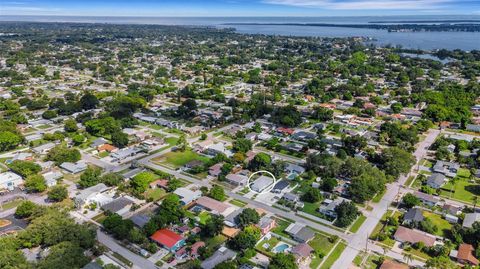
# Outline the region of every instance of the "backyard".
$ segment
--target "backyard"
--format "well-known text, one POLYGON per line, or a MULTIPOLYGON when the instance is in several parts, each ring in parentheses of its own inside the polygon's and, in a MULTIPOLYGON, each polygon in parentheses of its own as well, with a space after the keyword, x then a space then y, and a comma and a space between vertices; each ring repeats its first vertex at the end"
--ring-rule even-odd
POLYGON ((429 211, 424 211, 423 213, 424 217, 430 219, 435 226, 439 229, 435 232, 435 235, 446 237, 451 230, 452 228, 452 224, 451 224, 446 220, 442 218, 442 216, 429 211))

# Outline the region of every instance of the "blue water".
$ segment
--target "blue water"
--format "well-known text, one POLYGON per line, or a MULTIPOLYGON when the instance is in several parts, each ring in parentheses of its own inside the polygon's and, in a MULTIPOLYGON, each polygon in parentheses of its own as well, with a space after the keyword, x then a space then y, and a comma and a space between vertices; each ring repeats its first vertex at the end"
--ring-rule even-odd
POLYGON ((199 25, 221 27, 234 27, 238 33, 295 36, 334 37, 367 37, 375 39, 374 44, 383 45, 401 46, 407 48, 427 50, 440 49, 456 49, 469 50, 480 49, 480 32, 389 32, 385 30, 333 27, 298 26, 278 25, 224 25, 228 23, 307 23, 366 24, 373 21, 381 21, 390 22, 410 20, 480 20, 480 15, 456 16, 445 16, 390 16, 386 17, 380 16, 346 17, 222 17, 91 17, 43 16, 0 16, 0 21, 28 21, 51 22, 78 22, 101 23, 136 24, 188 25, 199 25))
POLYGON ((274 250, 275 253, 282 253, 286 251, 290 246, 287 244, 283 244, 276 246, 274 250))

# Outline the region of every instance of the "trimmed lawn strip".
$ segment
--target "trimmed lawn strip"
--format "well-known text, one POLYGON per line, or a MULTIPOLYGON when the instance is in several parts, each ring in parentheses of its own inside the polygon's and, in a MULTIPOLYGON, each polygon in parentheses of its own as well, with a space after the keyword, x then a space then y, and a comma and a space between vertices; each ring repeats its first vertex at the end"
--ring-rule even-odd
POLYGON ((351 226, 349 230, 353 233, 356 233, 361 226, 365 221, 367 218, 366 216, 362 215, 360 215, 351 226))
POLYGON ((335 247, 335 248, 332 252, 327 258, 320 268, 321 269, 327 269, 331 268, 331 267, 340 256, 344 250, 347 246, 345 243, 341 242, 335 247))
POLYGON ((229 201, 230 204, 240 207, 244 207, 248 204, 244 202, 239 200, 233 199, 229 201))

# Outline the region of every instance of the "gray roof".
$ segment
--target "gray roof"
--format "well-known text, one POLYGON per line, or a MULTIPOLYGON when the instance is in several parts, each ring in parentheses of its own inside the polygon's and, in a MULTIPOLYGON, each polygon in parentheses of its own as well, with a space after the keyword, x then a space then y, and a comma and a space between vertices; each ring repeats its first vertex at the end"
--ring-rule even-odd
POLYGON ((91 195, 95 193, 99 193, 104 191, 108 189, 108 188, 105 184, 101 183, 96 185, 95 185, 81 191, 79 195, 77 195, 75 199, 78 200, 84 200, 88 198, 91 195))
POLYGON ((421 210, 418 208, 412 208, 406 213, 405 213, 404 217, 404 221, 406 221, 421 222, 424 218, 424 217, 421 210))
POLYGON ((98 138, 92 142, 90 146, 92 147, 96 147, 95 148, 108 142, 107 140, 101 137, 99 138, 98 138))
POLYGON ((243 208, 241 208, 234 211, 228 215, 226 216, 224 221, 229 224, 233 224, 235 226, 237 224, 238 220, 238 216, 243 212, 243 208))
POLYGON ((292 201, 296 201, 299 200, 299 196, 295 194, 289 193, 288 192, 284 194, 283 197, 284 199, 292 201))
POLYGON ((141 214, 139 214, 131 217, 130 219, 133 223, 139 227, 143 228, 150 219, 150 216, 141 214))
POLYGON ((126 197, 120 197, 102 206, 102 208, 104 211, 108 211, 112 213, 115 213, 125 208, 125 207, 134 203, 133 201, 126 197))
POLYGON ((306 242, 310 240, 315 236, 315 232, 311 229, 308 227, 303 227, 294 235, 295 239, 298 239, 303 242, 306 242))
POLYGON ((97 263, 95 262, 91 262, 89 263, 82 268, 83 269, 102 269, 103 267, 97 263))
POLYGON ((261 176, 252 183, 254 184, 251 184, 251 189, 255 191, 260 192, 264 190, 266 188, 273 183, 273 179, 269 177, 265 176, 261 176))
POLYGON ((480 222, 480 213, 467 213, 469 214, 465 214, 465 217, 462 226, 464 227, 471 228, 474 223, 476 222, 480 222))
POLYGON ((227 261, 235 258, 237 254, 233 251, 225 247, 220 247, 213 255, 201 263, 201 267, 204 269, 212 269, 217 265, 225 261, 227 261))
POLYGON ((443 174, 439 173, 434 173, 428 178, 426 184, 432 187, 439 186, 443 185, 445 182, 445 177, 443 174))

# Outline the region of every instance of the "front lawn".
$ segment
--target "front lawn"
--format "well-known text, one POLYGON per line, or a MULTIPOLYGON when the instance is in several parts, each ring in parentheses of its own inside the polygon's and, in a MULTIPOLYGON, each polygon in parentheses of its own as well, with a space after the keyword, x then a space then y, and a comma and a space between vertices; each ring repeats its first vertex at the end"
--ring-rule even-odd
POLYGON ((275 228, 272 229, 272 232, 286 237, 288 238, 291 236, 284 232, 285 230, 292 222, 288 221, 283 219, 275 218, 276 224, 275 228))
POLYGON ((332 252, 327 258, 320 268, 321 269, 329 269, 341 255, 344 250, 347 246, 345 243, 341 242, 340 242, 335 248, 332 252))
POLYGON ((229 201, 230 204, 240 207, 244 207, 248 204, 244 202, 239 200, 233 199, 229 201))
MULTIPOLYGON (((319 252, 323 254, 323 255, 327 255, 330 250, 331 250, 335 243, 335 241, 331 242, 329 238, 326 236, 322 234, 317 233, 314 238, 308 243, 315 251, 316 252, 319 252)), ((316 269, 321 262, 324 258, 320 258, 315 252, 313 255, 313 256, 312 260, 310 264, 310 268, 315 269, 316 269)))
MULTIPOLYGON (((381 220, 380 221, 376 226, 370 237, 370 239, 378 241, 388 246, 393 247, 395 240, 391 238, 393 234, 397 227, 391 225, 387 225, 386 221, 388 217, 392 215, 392 210, 387 210, 387 212, 383 215, 381 220)), ((401 215, 401 213, 397 211, 392 216, 398 220, 401 215)))
POLYGON ((217 235, 217 236, 206 239, 205 243, 207 248, 215 249, 219 246, 228 239, 225 236, 221 235, 217 235))
POLYGON ((367 218, 363 215, 360 215, 350 227, 350 232, 355 233, 357 232, 359 228, 360 228, 367 218))

